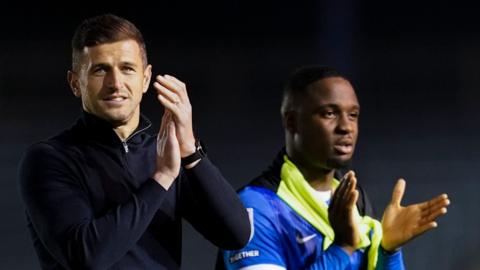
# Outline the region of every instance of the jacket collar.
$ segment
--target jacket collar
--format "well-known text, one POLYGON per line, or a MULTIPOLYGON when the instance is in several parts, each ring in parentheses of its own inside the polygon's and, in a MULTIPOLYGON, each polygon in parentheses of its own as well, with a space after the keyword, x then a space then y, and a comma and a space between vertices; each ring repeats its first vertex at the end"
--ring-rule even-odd
POLYGON ((282 166, 284 162, 283 157, 286 153, 286 150, 284 146, 278 153, 272 163, 262 174, 251 181, 248 185, 263 187, 268 189, 276 193, 280 182, 280 171, 282 166))
MULTIPOLYGON (((82 114, 79 120, 79 123, 84 130, 84 134, 88 139, 100 142, 111 145, 121 143, 122 141, 115 132, 111 123, 97 116, 82 110, 82 114)), ((139 135, 144 133, 152 124, 148 118, 141 114, 139 124, 135 131, 124 141, 134 143, 142 141, 139 135)))
MULTIPOLYGON (((284 156, 287 154, 285 145, 277 154, 270 166, 264 171, 263 171, 261 175, 252 180, 249 185, 258 186, 264 187, 276 192, 280 183, 281 179, 280 175, 282 167, 284 163, 284 156)), ((341 179, 345 173, 343 169, 336 169, 334 177, 337 179, 341 179)))

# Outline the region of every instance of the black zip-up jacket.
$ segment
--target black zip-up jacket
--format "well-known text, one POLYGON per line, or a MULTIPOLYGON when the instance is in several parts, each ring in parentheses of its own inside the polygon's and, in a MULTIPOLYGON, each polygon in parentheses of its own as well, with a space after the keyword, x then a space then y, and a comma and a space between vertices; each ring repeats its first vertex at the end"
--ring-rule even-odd
POLYGON ((156 155, 156 136, 150 136, 146 132, 151 123, 142 115, 138 129, 126 140, 121 141, 108 122, 85 112, 73 127, 48 140, 34 144, 26 151, 19 169, 21 195, 25 203, 28 225, 42 269, 179 269, 181 261, 181 218, 187 219, 200 233, 214 244, 224 249, 240 249, 247 243, 250 235, 250 226, 247 212, 233 189, 209 160, 205 157, 192 169, 183 169, 168 191, 150 178, 155 169, 156 155))

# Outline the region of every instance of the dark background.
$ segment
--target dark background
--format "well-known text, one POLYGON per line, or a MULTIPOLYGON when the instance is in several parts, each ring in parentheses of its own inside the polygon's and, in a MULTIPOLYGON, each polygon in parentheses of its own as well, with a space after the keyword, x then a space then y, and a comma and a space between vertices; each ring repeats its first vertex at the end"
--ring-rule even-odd
MULTIPOLYGON (((439 228, 406 245, 403 252, 408 269, 480 269, 480 237, 478 208, 480 204, 478 168, 480 164, 479 124, 480 120, 477 104, 480 97, 480 31, 478 21, 479 9, 459 2, 411 3, 400 1, 338 1, 291 2, 263 1, 254 2, 230 1, 219 4, 175 1, 149 3, 138 1, 110 6, 77 2, 62 5, 45 2, 35 5, 18 2, 24 6, 0 9, 0 174, 0 269, 37 269, 38 265, 26 227, 22 204, 18 191, 17 165, 26 146, 54 134, 72 123, 80 113, 80 103, 71 93, 66 82, 66 72, 70 65, 70 39, 76 27, 84 18, 110 11, 133 21, 143 32, 154 73, 171 74, 186 82, 194 109, 194 124, 197 135, 207 143, 210 156, 237 189, 267 166, 282 145, 283 137, 279 111, 281 88, 291 69, 306 64, 326 64, 336 67, 350 78, 357 91, 362 107, 359 142, 352 168, 356 170, 359 181, 366 188, 381 214, 388 201, 395 181, 400 177, 407 179, 406 204, 426 199, 446 191, 452 200, 448 215, 439 219, 439 228)), ((184 239, 183 269, 212 269, 216 249, 186 224, 184 239)), ((161 110, 151 92, 143 100, 143 110, 158 126, 161 110)))

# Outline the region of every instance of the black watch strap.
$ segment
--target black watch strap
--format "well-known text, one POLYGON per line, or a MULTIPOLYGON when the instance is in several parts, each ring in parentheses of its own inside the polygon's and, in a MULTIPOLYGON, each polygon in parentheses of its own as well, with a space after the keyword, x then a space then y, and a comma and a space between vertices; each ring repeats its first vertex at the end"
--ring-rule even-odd
POLYGON ((201 140, 196 140, 195 145, 195 152, 188 156, 181 159, 181 165, 184 166, 192 163, 205 157, 206 157, 206 150, 200 141, 201 140))

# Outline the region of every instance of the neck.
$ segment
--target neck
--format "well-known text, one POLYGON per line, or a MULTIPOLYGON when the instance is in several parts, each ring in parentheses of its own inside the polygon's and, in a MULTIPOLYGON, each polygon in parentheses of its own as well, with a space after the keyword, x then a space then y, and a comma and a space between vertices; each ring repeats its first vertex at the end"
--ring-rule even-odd
POLYGON ((118 124, 114 123, 114 128, 113 128, 116 133, 121 140, 124 141, 136 130, 139 124, 140 120, 140 116, 139 112, 135 112, 133 116, 126 122, 122 123, 118 123, 118 124))
POLYGON ((321 168, 313 168, 308 166, 302 165, 298 165, 298 167, 301 172, 306 180, 315 190, 320 191, 327 191, 332 189, 332 185, 334 173, 334 170, 329 170, 321 168))
POLYGON ((332 189, 332 185, 334 173, 334 169, 329 169, 321 168, 314 166, 303 160, 297 156, 291 156, 289 155, 291 159, 300 171, 306 180, 315 190, 322 191, 327 191, 332 189))
POLYGON ((122 141, 125 141, 135 130, 138 126, 139 121, 137 118, 136 125, 132 126, 128 125, 121 125, 114 128, 114 130, 118 136, 122 141))

